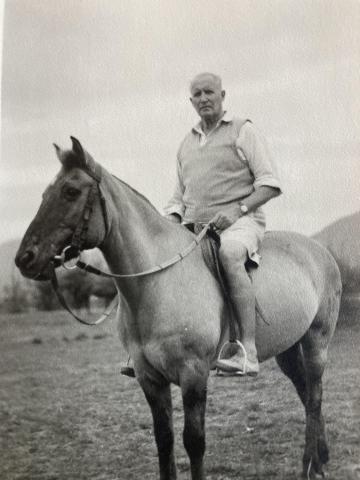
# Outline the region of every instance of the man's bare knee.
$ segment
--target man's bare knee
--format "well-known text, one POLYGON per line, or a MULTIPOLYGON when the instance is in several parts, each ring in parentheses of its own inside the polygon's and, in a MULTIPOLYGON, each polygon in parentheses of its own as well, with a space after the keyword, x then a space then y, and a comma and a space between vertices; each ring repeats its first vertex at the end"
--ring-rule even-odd
POLYGON ((233 242, 227 241, 222 243, 219 252, 220 260, 224 266, 224 267, 237 265, 238 268, 244 265, 248 257, 248 254, 246 246, 240 242, 233 242))

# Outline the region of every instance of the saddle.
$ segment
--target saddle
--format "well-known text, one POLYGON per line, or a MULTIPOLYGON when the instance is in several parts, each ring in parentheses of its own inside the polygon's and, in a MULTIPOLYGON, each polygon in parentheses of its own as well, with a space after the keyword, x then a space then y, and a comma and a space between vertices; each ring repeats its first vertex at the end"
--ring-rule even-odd
MULTIPOLYGON (((210 226, 204 239, 200 244, 204 260, 207 266, 213 275, 219 280, 221 284, 225 281, 224 274, 219 258, 219 250, 221 243, 220 237, 216 230, 213 226, 210 226)), ((185 225, 188 230, 197 235, 201 232, 203 228, 203 224, 197 224, 191 223, 185 225)))

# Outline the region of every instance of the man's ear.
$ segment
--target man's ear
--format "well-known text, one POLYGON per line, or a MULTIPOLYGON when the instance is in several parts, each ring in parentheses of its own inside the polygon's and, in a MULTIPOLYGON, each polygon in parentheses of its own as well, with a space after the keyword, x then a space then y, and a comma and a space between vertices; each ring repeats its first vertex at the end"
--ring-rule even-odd
POLYGON ((222 98, 224 99, 225 98, 225 94, 226 94, 225 90, 222 90, 221 93, 222 98))
POLYGON ((193 100, 191 96, 189 99, 192 104, 193 104, 193 100))

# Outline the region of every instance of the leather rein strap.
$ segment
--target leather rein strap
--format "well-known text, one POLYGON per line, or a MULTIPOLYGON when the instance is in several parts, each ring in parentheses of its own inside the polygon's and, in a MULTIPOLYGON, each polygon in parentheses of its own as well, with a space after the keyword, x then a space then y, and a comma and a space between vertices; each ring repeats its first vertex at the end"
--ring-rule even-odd
POLYGON ((164 270, 172 266, 182 260, 187 256, 199 245, 201 241, 205 236, 209 229, 212 229, 213 227, 211 222, 209 222, 194 239, 189 246, 184 249, 183 251, 178 253, 173 257, 168 260, 161 263, 147 270, 141 272, 130 274, 115 274, 110 272, 106 272, 96 268, 79 260, 77 262, 75 266, 90 273, 102 276, 113 278, 132 278, 141 277, 153 274, 164 270))
POLYGON ((118 308, 120 304, 119 299, 118 293, 112 300, 105 310, 99 318, 93 322, 89 322, 76 315, 68 305, 62 293, 60 292, 58 280, 56 274, 54 267, 51 272, 51 282, 54 290, 61 305, 79 322, 85 325, 89 326, 93 326, 98 325, 108 318, 108 317, 117 306, 118 308))

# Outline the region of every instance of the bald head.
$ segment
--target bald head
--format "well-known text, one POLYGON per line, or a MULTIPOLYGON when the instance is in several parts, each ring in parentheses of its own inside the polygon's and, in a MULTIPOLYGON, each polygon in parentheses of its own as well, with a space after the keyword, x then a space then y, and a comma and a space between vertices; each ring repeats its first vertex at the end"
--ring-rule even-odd
POLYGON ((209 73, 201 73, 195 77, 191 82, 190 87, 191 96, 190 100, 193 106, 200 117, 204 127, 205 123, 209 128, 215 125, 218 120, 223 116, 223 110, 222 106, 225 96, 225 92, 222 88, 221 83, 221 78, 215 74, 209 73))
POLYGON ((197 75, 191 80, 190 85, 190 92, 192 92, 193 86, 200 81, 206 80, 210 80, 219 90, 222 90, 222 82, 221 78, 217 75, 212 73, 206 72, 204 72, 197 75))

